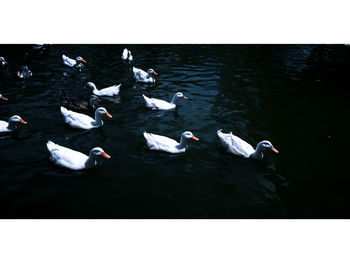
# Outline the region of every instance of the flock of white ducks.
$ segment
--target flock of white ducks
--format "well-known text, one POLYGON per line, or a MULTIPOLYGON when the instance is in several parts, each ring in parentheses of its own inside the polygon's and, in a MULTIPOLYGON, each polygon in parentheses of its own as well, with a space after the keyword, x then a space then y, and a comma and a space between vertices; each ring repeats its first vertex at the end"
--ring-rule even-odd
MULTIPOLYGON (((91 150, 88 156, 80 152, 58 145, 51 141, 47 141, 47 148, 50 153, 50 158, 56 165, 74 170, 78 170, 91 168, 97 165, 97 158, 102 157, 109 159, 110 157, 101 147, 96 147, 91 150)), ((264 150, 268 149, 278 154, 278 152, 270 142, 265 140, 258 143, 255 149, 249 144, 240 138, 231 133, 224 133, 218 129, 217 134, 224 148, 230 153, 247 158, 262 159, 264 150)), ((188 148, 188 144, 190 140, 200 141, 189 130, 182 133, 179 143, 173 139, 160 135, 144 132, 143 135, 146 141, 146 145, 150 150, 161 151, 174 154, 185 152, 188 148)), ((95 112, 95 119, 87 115, 73 111, 61 106, 60 110, 65 123, 72 127, 87 130, 103 126, 103 117, 113 118, 104 107, 97 108, 95 112)), ((188 99, 181 92, 177 92, 170 102, 163 100, 154 98, 150 98, 142 94, 146 107, 155 110, 172 110, 176 108, 177 99, 188 99)), ((90 88, 93 94, 97 96, 117 96, 120 91, 121 84, 114 85, 103 89, 98 90, 94 83, 88 82, 84 88, 90 88)), ((151 68, 147 72, 132 66, 134 77, 136 82, 149 83, 154 83, 158 74, 151 68)), ((17 130, 20 123, 27 124, 19 115, 13 115, 8 122, 0 120, 0 132, 12 132, 17 130)), ((74 59, 70 58, 66 55, 62 55, 63 64, 69 67, 77 68, 81 68, 86 61, 80 55, 74 59)), ((125 48, 122 53, 121 57, 125 62, 130 64, 134 59, 129 50, 125 48)), ((5 66, 7 63, 3 57, 0 57, 0 66, 5 66)), ((0 94, 0 100, 7 100, 7 98, 0 94)))

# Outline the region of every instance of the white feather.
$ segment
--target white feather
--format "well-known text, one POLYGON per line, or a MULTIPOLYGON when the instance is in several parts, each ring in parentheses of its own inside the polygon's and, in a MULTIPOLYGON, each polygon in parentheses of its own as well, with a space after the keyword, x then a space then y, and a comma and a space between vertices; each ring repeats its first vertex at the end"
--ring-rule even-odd
POLYGON ((232 132, 228 133, 222 133, 220 129, 217 132, 218 137, 219 137, 222 144, 227 150, 227 151, 237 155, 242 156, 246 158, 250 158, 248 157, 255 152, 255 149, 249 144, 240 138, 232 134, 232 132))
POLYGON ((49 150, 50 154, 50 159, 57 165, 68 168, 74 170, 86 169, 86 161, 88 160, 89 156, 77 151, 75 151, 66 147, 61 146, 52 142, 53 141, 48 141, 47 144, 47 149, 49 150))
POLYGON ((149 98, 146 96, 142 94, 143 97, 145 102, 146 107, 150 108, 154 110, 168 110, 176 108, 176 104, 167 102, 167 101, 162 100, 153 98, 149 98))
POLYGON ((67 56, 63 54, 62 56, 63 62, 63 64, 70 67, 74 67, 77 63, 76 60, 72 59, 67 56))

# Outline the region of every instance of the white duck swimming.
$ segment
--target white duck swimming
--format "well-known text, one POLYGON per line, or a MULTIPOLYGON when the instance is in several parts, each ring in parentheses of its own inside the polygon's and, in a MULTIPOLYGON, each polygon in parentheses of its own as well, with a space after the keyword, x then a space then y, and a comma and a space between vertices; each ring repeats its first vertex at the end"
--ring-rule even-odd
POLYGON ((50 158, 56 165, 60 166, 74 170, 78 170, 91 168, 97 165, 97 157, 101 156, 108 159, 111 158, 109 155, 104 152, 102 148, 98 147, 93 148, 90 152, 88 156, 80 152, 59 145, 52 142, 53 141, 48 141, 46 145, 50 153, 50 158))
POLYGON ((129 62, 133 61, 133 56, 131 55, 131 51, 129 51, 129 50, 125 48, 123 51, 122 55, 121 56, 121 57, 124 61, 129 62))
POLYGON ((182 94, 184 93, 178 92, 173 96, 173 98, 171 102, 166 102, 168 101, 153 98, 149 98, 146 96, 142 94, 143 98, 144 98, 146 107, 150 108, 153 110, 170 110, 176 108, 176 102, 178 98, 189 99, 182 94))
POLYGON ((76 59, 75 60, 70 58, 67 56, 63 54, 62 56, 63 64, 69 67, 81 67, 83 66, 82 62, 85 63, 86 63, 86 59, 85 61, 81 56, 76 57, 76 59))
POLYGON ((69 110, 63 107, 61 107, 61 112, 63 116, 65 122, 69 125, 74 128, 88 129, 97 128, 103 125, 102 116, 105 115, 110 118, 112 118, 112 116, 108 113, 106 109, 102 107, 97 108, 95 112, 95 119, 91 118, 90 116, 72 111, 69 110))
POLYGON ((198 141, 199 139, 193 135, 190 131, 185 131, 182 135, 179 143, 176 141, 170 138, 163 136, 145 132, 143 134, 146 140, 147 145, 150 150, 165 151, 163 152, 174 153, 181 153, 186 151, 188 147, 188 140, 192 139, 198 141))
POLYGON ((120 88, 121 84, 117 85, 118 84, 99 90, 98 90, 95 84, 91 82, 88 82, 84 88, 88 87, 92 90, 93 94, 97 95, 98 96, 116 96, 119 94, 120 90, 120 88))
POLYGON ((240 138, 232 134, 232 132, 228 133, 223 133, 222 134, 221 129, 217 131, 218 138, 219 137, 222 144, 227 150, 227 151, 232 153, 236 155, 242 156, 246 158, 261 159, 263 158, 263 150, 268 149, 269 149, 277 153, 279 153, 278 152, 271 143, 271 142, 265 140, 258 143, 256 149, 255 149, 249 144, 240 138))
POLYGON ((140 69, 133 67, 134 78, 135 78, 137 82, 150 83, 154 83, 155 81, 155 77, 154 79, 153 75, 155 76, 159 74, 152 69, 150 69, 146 72, 140 69))
POLYGON ((4 100, 7 101, 8 99, 1 94, 0 95, 0 100, 4 100))
POLYGON ((12 132, 18 129, 18 123, 27 124, 27 122, 23 120, 20 116, 16 115, 15 115, 11 117, 10 117, 8 122, 0 120, 0 132, 12 132))

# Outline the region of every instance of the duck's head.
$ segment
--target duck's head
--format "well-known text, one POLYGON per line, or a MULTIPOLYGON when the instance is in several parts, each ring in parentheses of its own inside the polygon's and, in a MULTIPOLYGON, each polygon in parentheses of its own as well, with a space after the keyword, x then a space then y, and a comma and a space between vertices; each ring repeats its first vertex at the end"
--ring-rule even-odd
POLYGON ((182 137, 184 137, 186 139, 192 139, 198 141, 199 139, 192 134, 193 133, 189 131, 185 131, 182 135, 182 137))
POLYGON ((87 83, 84 87, 84 88, 88 88, 87 87, 93 90, 94 89, 96 89, 96 85, 92 82, 87 82, 87 83))
POLYGON ((149 69, 147 72, 149 76, 153 75, 157 76, 159 74, 152 69, 149 69))
POLYGON ((110 118, 112 118, 112 114, 111 116, 104 107, 100 107, 96 109, 96 113, 100 115, 105 115, 110 118))
POLYGON ((276 149, 274 147, 270 141, 264 140, 265 141, 261 141, 258 145, 258 147, 260 146, 262 150, 269 149, 274 152, 277 153, 278 153, 280 152, 276 149))
POLYGON ((84 60, 81 56, 77 56, 79 57, 76 57, 76 61, 79 63, 84 62, 82 63, 87 63, 86 60, 84 60))
POLYGON ((131 58, 132 56, 131 51, 128 51, 128 58, 131 58))
POLYGON ((6 65, 7 63, 4 57, 0 57, 0 62, 2 66, 6 65))
POLYGON ((99 147, 94 147, 96 148, 91 149, 90 154, 92 154, 96 156, 101 156, 108 159, 112 157, 106 153, 105 153, 103 149, 99 147))
POLYGON ((15 115, 9 118, 9 123, 18 123, 27 124, 27 122, 22 119, 19 115, 15 115))
POLYGON ((178 92, 174 95, 178 98, 189 99, 185 96, 184 96, 182 92, 178 92))
POLYGON ((7 101, 8 99, 1 94, 0 95, 0 100, 4 100, 7 101))

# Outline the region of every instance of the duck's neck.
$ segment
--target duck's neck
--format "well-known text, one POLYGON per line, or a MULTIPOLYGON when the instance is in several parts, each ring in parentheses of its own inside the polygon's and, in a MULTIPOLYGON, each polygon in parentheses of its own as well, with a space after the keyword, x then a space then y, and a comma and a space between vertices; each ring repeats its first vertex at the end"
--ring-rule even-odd
POLYGON ((186 138, 183 137, 185 136, 181 136, 180 142, 177 146, 178 150, 179 149, 187 148, 188 146, 188 142, 186 138))
POLYGON ((177 94, 175 94, 171 102, 171 104, 176 104, 176 102, 178 98, 176 95, 177 94))
POLYGON ((6 127, 10 130, 17 130, 18 128, 18 122, 9 121, 8 123, 8 127, 6 127))
POLYGON ((95 120, 93 124, 96 126, 102 126, 103 124, 101 113, 100 115, 96 110, 95 115, 95 120))
POLYGON ((93 91, 98 92, 99 91, 96 86, 92 86, 93 91))
POLYGON ((153 81, 154 81, 153 76, 153 74, 151 74, 147 73, 147 78, 151 78, 152 80, 153 81))
POLYGON ((85 167, 88 168, 90 168, 96 166, 97 162, 96 159, 96 155, 91 152, 90 151, 89 157, 85 163, 85 167))
POLYGON ((249 156, 251 158, 258 159, 262 159, 263 157, 263 148, 261 143, 258 143, 257 147, 256 148, 254 153, 249 156))

